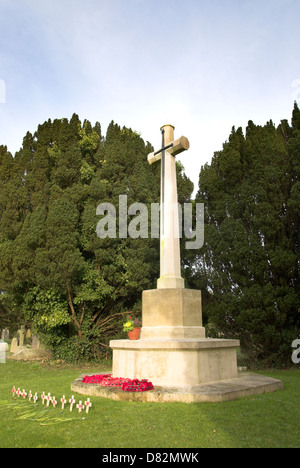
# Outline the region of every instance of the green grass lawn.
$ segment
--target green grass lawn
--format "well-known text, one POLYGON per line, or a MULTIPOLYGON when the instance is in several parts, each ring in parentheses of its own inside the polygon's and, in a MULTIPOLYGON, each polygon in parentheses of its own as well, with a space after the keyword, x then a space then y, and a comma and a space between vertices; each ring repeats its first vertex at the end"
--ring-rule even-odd
MULTIPOLYGON (((92 397, 92 407, 89 414, 69 411, 69 404, 63 412, 61 406, 46 408, 42 406, 40 396, 43 391, 55 395, 58 402, 64 394, 68 400, 71 396, 70 384, 82 373, 98 373, 110 370, 99 367, 95 368, 87 368, 12 361, 7 360, 6 364, 0 364, 0 448, 176 448, 244 448, 248 447, 267 448, 275 447, 296 448, 300 447, 300 403, 299 392, 300 374, 299 369, 288 371, 269 371, 262 374, 283 380, 284 390, 269 394, 254 396, 231 402, 186 404, 178 403, 140 403, 120 402, 92 397), (11 391, 13 386, 22 390, 37 392, 40 400, 35 404, 21 398, 13 398, 11 391)), ((85 401, 86 397, 75 394, 76 403, 80 400, 85 401)))

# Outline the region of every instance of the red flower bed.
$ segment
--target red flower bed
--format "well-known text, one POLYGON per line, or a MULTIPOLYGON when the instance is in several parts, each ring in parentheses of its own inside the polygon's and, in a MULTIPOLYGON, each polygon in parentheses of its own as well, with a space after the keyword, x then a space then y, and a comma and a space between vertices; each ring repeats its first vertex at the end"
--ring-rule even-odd
POLYGON ((127 378, 114 378, 109 374, 99 374, 101 375, 85 376, 82 381, 83 383, 92 384, 98 384, 102 386, 111 387, 120 387, 123 391, 132 392, 140 392, 152 390, 154 388, 151 382, 146 379, 141 380, 135 379, 132 380, 127 378))

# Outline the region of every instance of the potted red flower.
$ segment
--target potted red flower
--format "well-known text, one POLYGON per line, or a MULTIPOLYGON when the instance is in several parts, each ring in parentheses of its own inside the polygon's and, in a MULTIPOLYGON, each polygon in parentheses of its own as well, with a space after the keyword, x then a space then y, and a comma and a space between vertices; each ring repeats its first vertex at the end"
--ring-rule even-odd
POLYGON ((127 333, 130 340, 138 340, 140 337, 140 335, 142 324, 138 317, 137 319, 131 315, 128 315, 126 321, 123 325, 123 331, 127 333))

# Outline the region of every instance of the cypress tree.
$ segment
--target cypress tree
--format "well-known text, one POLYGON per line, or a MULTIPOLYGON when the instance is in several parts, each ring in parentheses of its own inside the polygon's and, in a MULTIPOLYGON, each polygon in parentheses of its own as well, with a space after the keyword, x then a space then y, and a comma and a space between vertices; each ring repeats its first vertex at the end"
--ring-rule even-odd
MULTIPOLYGON (((116 332, 113 324, 124 313, 139 306, 142 290, 154 287, 159 271, 159 247, 157 239, 132 238, 98 239, 96 229, 99 218, 96 213, 97 206, 102 202, 111 203, 118 209, 120 195, 128 195, 128 206, 136 202, 148 204, 159 201, 160 189, 160 168, 149 166, 147 156, 153 149, 135 132, 112 122, 108 127, 106 137, 102 137, 101 126, 98 122, 93 126, 87 119, 82 124, 75 113, 70 120, 64 119, 49 120, 39 126, 34 134, 26 133, 21 150, 13 158, 4 147, 0 147, 0 289, 6 293, 1 296, 1 311, 9 309, 9 315, 17 309, 20 316, 20 324, 25 319, 53 349, 56 356, 71 360, 84 356, 97 356, 101 347, 107 349, 109 340, 116 332)), ((182 188, 182 199, 186 200, 191 186, 180 168, 179 177, 182 188)), ((134 217, 125 215, 127 223, 134 221, 134 217)))
POLYGON ((299 310, 300 304, 298 267, 299 257, 299 151, 300 145, 298 124, 299 108, 295 106, 291 128, 285 120, 277 129, 271 120, 263 128, 250 121, 244 137, 242 130, 233 128, 229 140, 223 145, 223 150, 215 154, 211 164, 201 168, 197 200, 205 203, 205 246, 197 256, 198 275, 204 275, 210 300, 205 311, 209 321, 208 330, 215 328, 229 337, 235 336, 241 339, 243 347, 251 358, 270 364, 290 363, 290 346, 299 331, 299 310))

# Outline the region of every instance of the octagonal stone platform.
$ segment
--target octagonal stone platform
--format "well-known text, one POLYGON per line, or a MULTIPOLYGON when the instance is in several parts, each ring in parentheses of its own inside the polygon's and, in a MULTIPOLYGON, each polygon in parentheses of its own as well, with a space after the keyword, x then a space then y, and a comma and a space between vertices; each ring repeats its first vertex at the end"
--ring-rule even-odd
POLYGON ((240 372, 237 378, 218 382, 194 386, 168 387, 155 387, 154 390, 143 392, 127 392, 123 391, 119 388, 103 387, 97 384, 86 384, 82 382, 84 376, 92 374, 82 374, 72 383, 71 388, 72 391, 86 396, 108 398, 117 401, 144 402, 158 402, 162 403, 175 402, 190 403, 213 402, 221 402, 234 400, 254 395, 274 392, 283 389, 283 383, 276 379, 257 374, 245 372, 240 372))
POLYGON ((113 351, 113 365, 112 374, 114 378, 147 379, 153 383, 154 390, 143 392, 125 392, 118 388, 103 387, 98 384, 86 384, 82 382, 83 377, 89 374, 83 374, 71 384, 72 391, 80 394, 124 401, 159 402, 212 402, 227 401, 262 393, 272 392, 284 388, 281 381, 260 375, 247 373, 239 374, 237 364, 237 350, 240 345, 239 340, 213 339, 205 337, 205 329, 202 324, 202 310, 201 291, 176 288, 178 289, 158 289, 143 292, 143 324, 140 340, 112 340, 109 345, 113 351))

